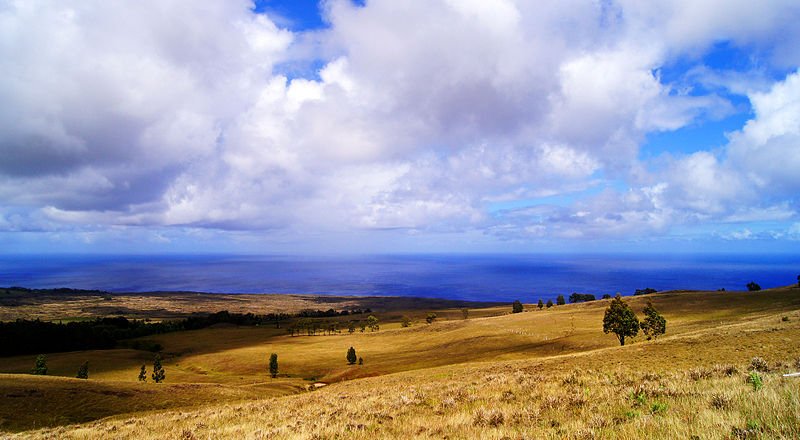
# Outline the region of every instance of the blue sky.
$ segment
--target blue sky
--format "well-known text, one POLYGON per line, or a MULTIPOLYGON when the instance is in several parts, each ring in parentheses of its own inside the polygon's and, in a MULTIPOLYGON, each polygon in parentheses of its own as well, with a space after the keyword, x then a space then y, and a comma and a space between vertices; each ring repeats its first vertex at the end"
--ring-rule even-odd
POLYGON ((793 1, 609 2, 417 1, 212 0, 199 5, 188 0, 167 0, 124 7, 103 0, 0 2, 2 29, 0 95, 5 103, 0 114, 0 244, 5 252, 224 253, 521 252, 795 252, 800 234, 800 78, 800 5, 793 1))

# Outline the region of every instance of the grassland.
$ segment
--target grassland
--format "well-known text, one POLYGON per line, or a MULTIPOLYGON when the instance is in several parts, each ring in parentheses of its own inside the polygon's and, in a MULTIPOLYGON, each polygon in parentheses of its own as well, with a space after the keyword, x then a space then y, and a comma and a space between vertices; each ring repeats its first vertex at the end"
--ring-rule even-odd
MULTIPOLYGON (((0 428, 12 431, 23 429, 22 437, 123 438, 443 438, 798 438, 800 434, 800 379, 783 379, 780 374, 800 368, 794 364, 800 353, 800 289, 793 287, 757 292, 673 292, 625 299, 639 315, 648 299, 668 320, 667 336, 651 342, 638 337, 619 348, 615 337, 601 332, 605 300, 539 310, 529 305, 525 313, 510 314, 510 306, 474 309, 464 321, 458 309, 437 309, 438 321, 430 325, 423 323, 427 310, 388 310, 378 314, 382 322, 381 331, 323 336, 291 336, 282 329, 222 327, 148 337, 164 346, 167 384, 136 384, 137 369, 153 355, 136 349, 52 354, 47 359, 53 375, 73 376, 82 361, 90 360, 90 381, 0 374, 0 408, 24 402, 35 410, 27 422, 12 422, 13 412, 0 414, 6 421, 0 428), (745 380, 751 357, 762 356, 772 365, 770 371, 761 373, 765 387, 757 392, 745 380), (271 380, 266 373, 268 353, 279 353, 280 377, 271 380), (344 357, 350 345, 364 358, 364 365, 347 366, 344 357), (65 410, 69 395, 68 389, 83 399, 71 414, 65 410), (315 392, 298 392, 317 380, 331 384, 315 392), (90 396, 103 395, 121 391, 109 404, 90 396), (397 322, 406 313, 415 323, 404 329, 397 322), (50 397, 32 395, 39 389, 47 389, 50 397), (80 425, 62 425, 116 415, 80 425)), ((0 372, 23 373, 34 364, 31 356, 0 359, 0 372)))

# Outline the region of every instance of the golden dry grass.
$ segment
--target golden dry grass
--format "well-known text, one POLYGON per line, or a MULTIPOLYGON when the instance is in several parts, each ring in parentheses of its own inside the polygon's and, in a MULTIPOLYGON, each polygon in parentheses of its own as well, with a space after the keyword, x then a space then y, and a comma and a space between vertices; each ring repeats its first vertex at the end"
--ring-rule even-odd
MULTIPOLYGON (((619 348, 615 336, 602 334, 602 316, 606 301, 563 306, 548 310, 423 324, 424 312, 410 312, 418 323, 407 329, 394 322, 375 333, 293 337, 275 328, 218 328, 162 335, 156 339, 165 346, 168 382, 216 382, 232 388, 267 382, 266 369, 268 353, 278 353, 284 383, 298 386, 306 379, 340 382, 315 392, 248 403, 210 405, 188 411, 184 408, 139 416, 120 416, 84 425, 25 433, 32 437, 100 438, 113 433, 113 437, 178 438, 414 438, 690 438, 693 434, 705 438, 797 438, 799 379, 784 380, 779 377, 800 354, 800 289, 787 288, 758 292, 686 292, 661 294, 626 299, 639 314, 648 299, 668 318, 668 335, 656 341, 633 340, 619 348), (765 389, 755 393, 743 380, 746 366, 752 356, 762 356, 778 367, 765 375, 765 389), (365 360, 364 366, 347 366, 343 355, 351 344, 365 360), (735 365, 739 372, 727 377, 717 365, 735 365), (646 402, 633 402, 630 393, 643 390, 646 402)), ((105 369, 92 370, 91 377, 106 380, 135 381, 141 359, 137 352, 121 350, 105 369)), ((77 364, 88 356, 107 356, 106 351, 51 355, 51 370, 60 373, 60 362, 77 364)), ((9 360, 28 370, 34 357, 3 359, 3 372, 9 360)), ((483 310, 484 315, 506 313, 510 307, 483 310)), ((443 314, 456 318, 458 309, 443 314)))

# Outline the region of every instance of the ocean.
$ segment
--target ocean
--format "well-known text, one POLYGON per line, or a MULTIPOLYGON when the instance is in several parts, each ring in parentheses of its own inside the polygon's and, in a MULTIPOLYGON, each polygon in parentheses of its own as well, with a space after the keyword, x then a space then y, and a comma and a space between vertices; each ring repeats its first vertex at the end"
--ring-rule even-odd
POLYGON ((559 294, 567 296, 573 292, 601 295, 605 293, 631 295, 635 290, 648 287, 660 290, 686 289, 725 290, 744 290, 748 282, 755 281, 764 288, 795 284, 800 270, 800 255, 552 255, 397 255, 314 257, 290 256, 176 255, 143 256, 73 255, 40 255, 0 256, 0 286, 20 286, 32 288, 65 287, 123 292, 166 291, 196 291, 222 293, 299 293, 303 294, 407 296, 490 301, 511 301, 518 299, 524 302, 553 299, 559 294))

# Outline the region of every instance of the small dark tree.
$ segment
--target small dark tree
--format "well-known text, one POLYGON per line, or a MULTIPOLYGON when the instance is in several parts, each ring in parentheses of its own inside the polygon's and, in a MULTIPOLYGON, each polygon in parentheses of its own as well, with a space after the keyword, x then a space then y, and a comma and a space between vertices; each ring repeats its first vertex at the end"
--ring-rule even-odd
POLYGON ((556 304, 559 305, 563 305, 565 304, 565 300, 563 295, 558 295, 557 297, 556 304))
POLYGON ((161 363, 161 357, 157 354, 154 359, 153 367, 153 371, 151 377, 155 383, 159 383, 165 380, 165 371, 161 363))
POLYGON ((360 357, 358 359, 358 365, 363 365, 363 359, 364 358, 360 357))
POLYGON ((658 312, 649 301, 644 309, 645 318, 640 325, 642 331, 647 336, 647 340, 654 339, 661 335, 665 334, 666 328, 666 321, 664 317, 658 313, 658 312))
POLYGON ((759 291, 761 290, 761 286, 753 281, 752 281, 746 285, 748 291, 759 291))
POLYGON ((544 306, 544 304, 542 300, 540 298, 538 301, 537 307, 540 309, 542 309, 544 306))
MULTIPOLYGON (((466 308, 462 308, 461 310, 463 319, 465 320, 469 318, 469 309, 466 308)), ((800 280, 800 277, 798 277, 799 278, 800 280)))
POLYGON ((602 299, 611 299, 611 295, 607 293, 602 295, 602 299))
POLYGON ((356 363, 357 359, 356 351, 355 351, 354 347, 350 347, 347 352, 346 358, 348 362, 349 365, 352 365, 356 363))
POLYGON ((657 290, 652 288, 646 287, 648 288, 642 289, 636 289, 633 296, 646 295, 654 293, 657 293, 657 290))
POLYGON ((270 355, 269 364, 269 371, 272 378, 276 378, 277 375, 279 370, 278 365, 278 356, 275 352, 270 355))
POLYGON ((46 355, 42 354, 37 356, 35 361, 35 365, 31 372, 32 374, 37 375, 46 375, 48 371, 46 360, 46 355))
POLYGON ((546 302, 546 307, 549 308, 553 307, 553 303, 552 300, 548 300, 547 304, 546 302))
POLYGON ((434 313, 428 313, 426 317, 426 320, 427 324, 431 324, 437 319, 437 315, 434 313))
POLYGON ((141 367, 138 377, 138 380, 141 382, 146 382, 147 379, 146 366, 143 364, 141 367))
POLYGON ((80 379, 88 379, 89 375, 89 365, 88 361, 85 361, 79 368, 78 372, 76 377, 80 379))
POLYGON ((523 312, 523 306, 522 304, 519 300, 515 300, 512 305, 512 313, 518 313, 523 312))
POLYGON ((626 337, 633 337, 637 335, 639 330, 639 322, 637 317, 627 304, 622 300, 619 293, 611 302, 605 313, 603 321, 603 329, 604 333, 613 333, 618 337, 620 344, 624 346, 626 337))

